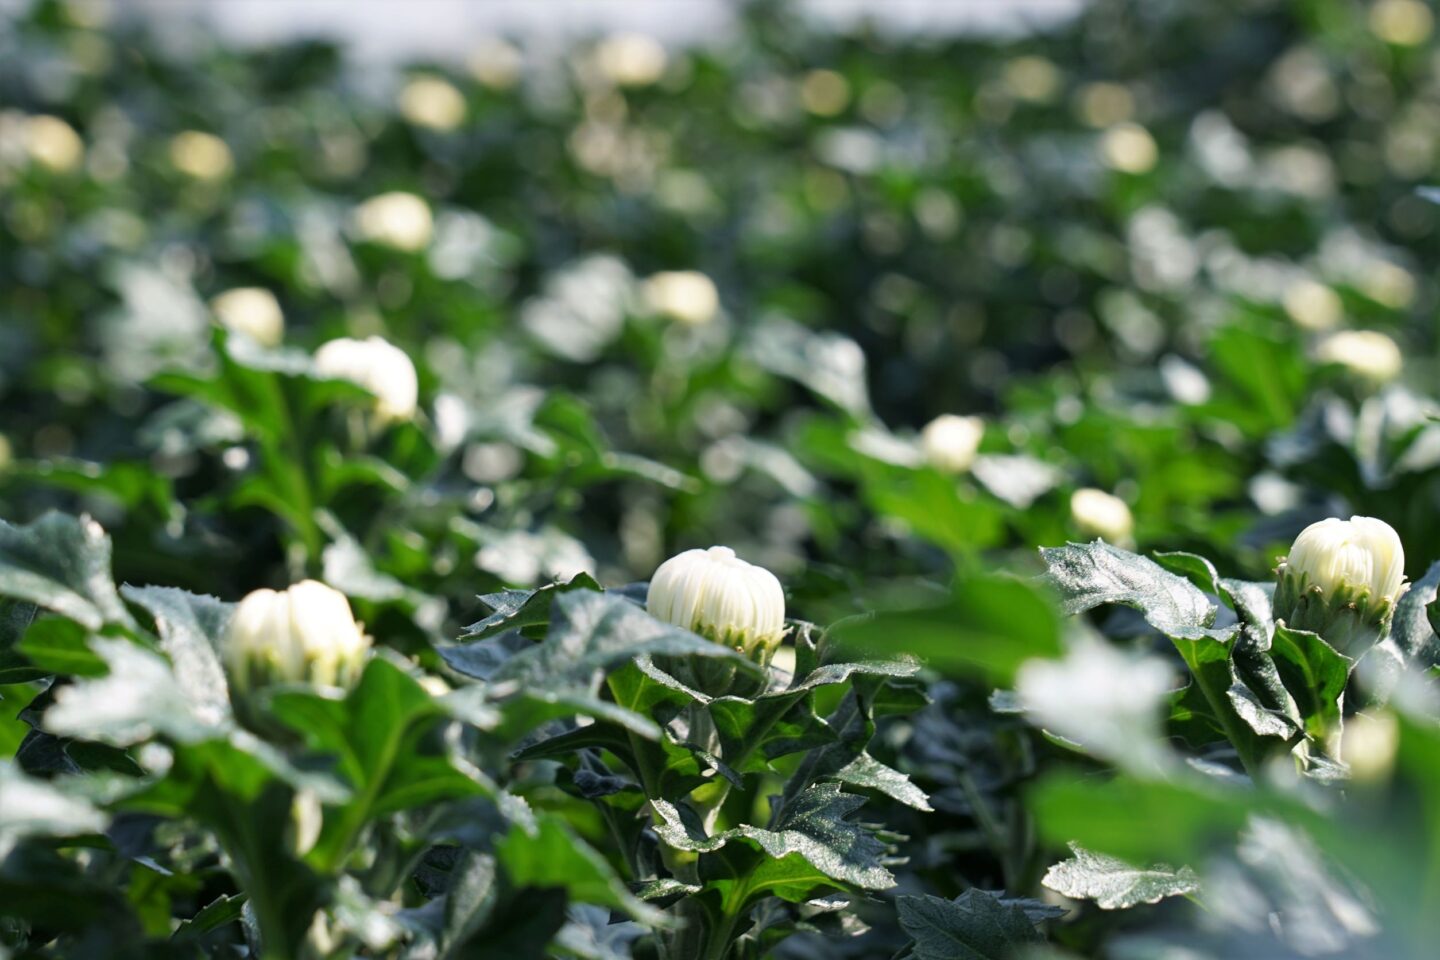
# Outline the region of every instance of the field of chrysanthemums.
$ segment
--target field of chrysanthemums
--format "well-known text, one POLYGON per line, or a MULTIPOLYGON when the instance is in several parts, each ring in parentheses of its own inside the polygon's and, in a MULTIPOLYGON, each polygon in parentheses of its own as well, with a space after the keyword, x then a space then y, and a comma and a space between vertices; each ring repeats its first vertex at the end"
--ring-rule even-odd
POLYGON ((477 36, 469 63, 414 64, 387 76, 320 42, 241 50, 161 19, 140 25, 100 6, 38 0, 0 12, 0 958, 780 960, 1250 960, 1434 958, 1440 927, 1440 314, 1440 60, 1434 9, 1419 0, 1095 0, 1075 22, 1008 40, 819 30, 782 2, 746 3, 735 35, 686 51, 637 35, 599 36, 560 55, 477 36))

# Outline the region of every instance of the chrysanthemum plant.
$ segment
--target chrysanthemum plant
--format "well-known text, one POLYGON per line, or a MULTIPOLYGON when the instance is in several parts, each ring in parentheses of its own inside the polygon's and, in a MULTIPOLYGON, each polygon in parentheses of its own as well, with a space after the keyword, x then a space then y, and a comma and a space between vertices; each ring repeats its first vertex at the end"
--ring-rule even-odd
MULTIPOLYGON (((868 750, 877 717, 923 705, 914 661, 833 662, 823 630, 784 620, 778 583, 757 567, 728 586, 713 571, 677 587, 721 590, 691 608, 730 619, 666 622, 647 613, 640 589, 604 590, 585 575, 538 590, 484 596, 489 611, 425 671, 357 623, 344 596, 316 582, 252 594, 239 605, 166 587, 116 587, 110 573, 110 540, 93 520, 51 514, 25 527, 0 526, 0 682, 34 692, 21 718, 31 727, 14 759, 0 767, 0 851, 5 852, 6 944, 80 954, 108 938, 158 956, 248 955, 263 958, 604 956, 588 945, 618 941, 666 959, 759 957, 792 932, 857 924, 843 904, 893 886, 888 835, 852 817, 873 794, 927 810, 926 794, 868 750), (780 643, 794 650, 793 668, 772 658, 780 643)), ((651 608, 674 613, 652 594, 651 608)))

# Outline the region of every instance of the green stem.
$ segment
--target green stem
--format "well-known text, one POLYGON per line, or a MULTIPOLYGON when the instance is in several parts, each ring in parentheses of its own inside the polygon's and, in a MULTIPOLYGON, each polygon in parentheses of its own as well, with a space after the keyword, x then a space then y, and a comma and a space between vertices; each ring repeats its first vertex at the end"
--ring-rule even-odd
POLYGON ((1262 758, 1253 755, 1249 743, 1251 732, 1231 707, 1225 690, 1217 690, 1207 679, 1206 672, 1202 670, 1194 652, 1196 645, 1194 641, 1174 640, 1175 644, 1226 736, 1234 747, 1245 771, 1252 781, 1258 784, 1262 758))

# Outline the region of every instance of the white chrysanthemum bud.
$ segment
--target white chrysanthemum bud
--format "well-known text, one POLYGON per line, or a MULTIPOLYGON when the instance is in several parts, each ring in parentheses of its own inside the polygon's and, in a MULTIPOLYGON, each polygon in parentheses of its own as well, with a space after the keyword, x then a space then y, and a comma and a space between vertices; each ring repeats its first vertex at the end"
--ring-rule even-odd
POLYGON ((1397 532, 1381 519, 1354 516, 1349 521, 1331 518, 1310 525, 1297 537, 1287 557, 1279 565, 1273 613, 1291 628, 1317 632, 1346 654, 1356 655, 1384 637, 1404 582, 1404 550, 1397 532))
POLYGON ((475 79, 488 88, 500 90, 510 89, 519 81, 524 64, 524 56, 521 50, 510 43, 498 37, 481 39, 468 59, 468 66, 475 79))
POLYGON ((647 609, 652 616, 740 650, 766 663, 785 632, 785 599, 779 580, 768 570, 739 559, 731 548, 716 546, 706 549, 693 549, 680 553, 661 564, 651 580, 647 597, 647 609))
POLYGON ((399 108, 403 117, 412 124, 440 131, 448 131, 459 127, 465 119, 467 107, 464 95, 448 81, 436 76, 421 76, 410 81, 403 89, 399 98, 399 108))
POLYGON ((1097 536, 1113 544, 1122 544, 1129 541, 1133 533, 1134 521, 1129 506, 1121 499, 1107 492, 1094 488, 1082 488, 1073 492, 1070 503, 1071 517, 1077 528, 1087 535, 1097 536))
POLYGON ((962 473, 968 470, 975 460, 984 432, 984 420, 978 417, 944 414, 935 418, 923 428, 920 440, 921 449, 927 462, 936 469, 949 473, 962 473))
POLYGON ((1316 357, 1320 362, 1340 365, 1354 375, 1378 384, 1390 381, 1400 374, 1403 364, 1402 354, 1396 342, 1386 334, 1376 331, 1342 331, 1327 336, 1316 349, 1316 357))
POLYGON ((1104 132, 1100 142, 1100 150, 1104 162, 1113 169, 1130 174, 1143 174, 1154 168, 1159 156, 1158 147, 1153 137, 1145 127, 1130 121, 1114 125, 1104 132))
POLYGON ((218 295, 210 301, 210 306, 220 324, 230 331, 244 334, 263 346, 278 346, 284 337, 284 317, 280 306, 274 295, 268 289, 257 287, 243 287, 229 290, 218 295))
POLYGON ((185 131, 172 138, 168 150, 171 164, 177 171, 197 180, 212 181, 222 179, 233 171, 233 156, 226 142, 213 134, 199 131, 185 131))
POLYGON ((360 236, 369 241, 407 252, 416 252, 428 246, 433 234, 433 217, 430 209, 423 199, 412 193, 397 191, 378 195, 361 203, 355 210, 355 224, 360 236))
POLYGON ((25 149, 32 160, 49 170, 60 173, 68 172, 77 169, 84 158, 85 148, 82 139, 72 126, 63 119, 48 115, 36 115, 25 119, 23 131, 25 149))
POLYGON ((244 690, 273 683, 309 683, 322 686, 349 686, 358 678, 372 643, 355 620, 345 595, 322 583, 308 579, 283 591, 260 589, 248 594, 237 606, 223 638, 223 657, 234 689, 244 690))
POLYGON ((321 376, 353 382, 374 394, 377 400, 376 412, 384 420, 405 420, 413 417, 417 409, 418 383, 414 365, 406 353, 378 336, 373 336, 364 340, 341 338, 324 343, 314 355, 315 369, 321 376))
POLYGON ((701 326, 711 321, 719 310, 719 297, 714 283, 707 275, 696 271, 663 271, 653 275, 644 282, 642 293, 646 306, 654 313, 691 326, 701 326))
POLYGON ((595 62, 600 73, 617 86, 640 87, 655 83, 663 75, 668 59, 665 48, 654 38, 645 34, 628 33, 614 35, 603 40, 595 49, 595 62))

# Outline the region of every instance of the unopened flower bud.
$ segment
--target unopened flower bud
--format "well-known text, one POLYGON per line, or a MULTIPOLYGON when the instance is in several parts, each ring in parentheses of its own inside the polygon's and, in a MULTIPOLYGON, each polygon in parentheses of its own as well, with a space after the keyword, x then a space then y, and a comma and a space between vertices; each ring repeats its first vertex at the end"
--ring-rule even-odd
POLYGON ((924 427, 920 440, 921 448, 927 462, 936 469, 948 473, 958 474, 969 470, 975 459, 984 433, 984 422, 980 417, 944 414, 937 417, 924 427))
POLYGON ((1112 544, 1124 544, 1130 541, 1133 533, 1134 521, 1129 507, 1123 500, 1105 491, 1093 488, 1081 488, 1072 494, 1070 505, 1072 519, 1076 527, 1087 535, 1099 537, 1112 544))
POLYGON ((1404 362, 1400 349, 1392 337, 1377 331, 1342 331, 1327 336, 1316 349, 1316 358, 1323 363, 1339 365, 1355 377, 1380 385, 1394 379, 1400 374, 1404 362))
POLYGON ((417 409, 418 385, 415 367, 407 354, 378 336, 373 336, 363 340, 342 338, 330 341, 321 346, 315 355, 315 369, 321 376, 350 381, 364 388, 376 397, 376 412, 382 420, 406 420, 413 417, 417 409))
POLYGON ((403 89, 399 98, 400 112, 407 121, 415 125, 439 131, 453 130, 463 124, 468 108, 464 95, 452 84, 437 76, 421 76, 410 81, 403 89))
POLYGON ((650 582, 646 606, 651 615, 741 651, 763 663, 767 663, 785 632, 785 598, 779 581, 770 571, 740 559, 731 548, 716 545, 708 549, 693 549, 680 553, 661 564, 650 582))
POLYGON ((361 237, 369 241, 406 252, 417 252, 428 246, 433 235, 433 216, 429 207, 421 197, 407 192, 397 191, 375 196, 361 203, 355 210, 355 225, 361 237))
POLYGON ((248 594, 237 606, 223 638, 223 655, 233 690, 242 691, 275 683, 307 683, 320 686, 351 686, 358 678, 372 643, 355 620, 345 595, 322 583, 308 579, 283 591, 260 589, 248 594))
POLYGON ((689 326, 701 326, 711 321, 719 310, 718 292, 712 280, 704 274, 696 271, 663 271, 649 277, 641 289, 647 307, 654 313, 680 322, 689 326))
POLYGON ((274 295, 267 289, 258 287, 242 287, 225 291, 211 300, 211 308, 220 324, 230 331, 244 334, 260 344, 271 347, 278 346, 283 338, 284 330, 284 317, 279 304, 274 295))
POLYGON ((232 172, 234 165, 233 155, 225 141, 215 135, 200 131, 185 131, 172 138, 169 145, 169 156, 171 164, 177 171, 196 180, 215 181, 225 178, 232 172))
POLYGON ((1278 583, 1274 599, 1274 614, 1291 628, 1317 632, 1342 652, 1355 657, 1385 636, 1404 582, 1404 550, 1395 529, 1380 519, 1356 516, 1347 521, 1333 517, 1310 525, 1299 535, 1278 568, 1278 583))
POLYGON ((53 172, 64 173, 77 169, 84 160, 85 146, 79 135, 69 123, 57 117, 46 115, 37 115, 26 119, 23 129, 23 137, 26 150, 32 160, 53 172))

